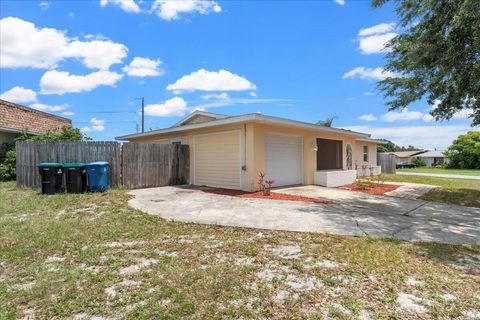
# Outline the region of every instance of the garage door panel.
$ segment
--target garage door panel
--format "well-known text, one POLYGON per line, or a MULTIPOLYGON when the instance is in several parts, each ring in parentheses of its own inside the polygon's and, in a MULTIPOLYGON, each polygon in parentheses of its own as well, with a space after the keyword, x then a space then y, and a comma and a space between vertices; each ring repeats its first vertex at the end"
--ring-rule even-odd
POLYGON ((303 139, 300 137, 275 134, 265 134, 265 165, 266 177, 275 181, 273 186, 279 186, 299 184, 303 184, 303 139))
POLYGON ((233 132, 223 132, 219 133, 195 136, 194 151, 194 183, 198 185, 236 189, 241 188, 240 183, 241 182, 240 175, 240 136, 238 131, 233 132))

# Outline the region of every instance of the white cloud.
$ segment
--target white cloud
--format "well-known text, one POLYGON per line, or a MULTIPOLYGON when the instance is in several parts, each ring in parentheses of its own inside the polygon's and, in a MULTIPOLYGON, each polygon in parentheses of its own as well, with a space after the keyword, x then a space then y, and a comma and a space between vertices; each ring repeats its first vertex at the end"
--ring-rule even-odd
POLYGON ((168 21, 181 18, 178 16, 183 13, 199 13, 203 15, 208 14, 213 12, 218 13, 222 11, 221 7, 214 1, 208 0, 178 0, 174 1, 168 0, 156 0, 152 6, 152 11, 156 12, 159 17, 163 19, 168 21))
POLYGON ((16 103, 30 103, 37 102, 37 96, 36 92, 30 89, 27 89, 23 87, 16 86, 11 89, 7 91, 6 91, 0 95, 0 99, 16 103))
POLYGON ((203 104, 190 109, 193 110, 205 110, 209 108, 215 108, 228 106, 235 105, 242 105, 263 104, 267 104, 274 103, 278 104, 292 101, 289 99, 283 99, 267 98, 263 99, 251 98, 229 98, 227 99, 220 99, 211 101, 207 101, 203 104))
POLYGON ((382 53, 387 51, 385 47, 386 43, 399 34, 391 31, 395 29, 396 23, 382 23, 371 27, 360 30, 358 34, 359 36, 359 48, 362 54, 369 54, 382 53))
POLYGON ((85 132, 96 131, 104 131, 105 129, 105 120, 99 119, 96 118, 96 117, 92 117, 94 118, 91 118, 90 123, 92 125, 83 127, 80 130, 85 133, 85 132))
POLYGON ((449 146, 454 139, 460 134, 464 134, 472 129, 469 125, 465 124, 466 125, 438 125, 408 126, 386 127, 358 126, 353 126, 345 128, 355 131, 368 133, 372 134, 372 138, 381 138, 390 140, 402 146, 414 145, 414 146, 426 149, 444 149, 449 146))
POLYGON ((345 5, 345 0, 334 0, 335 2, 336 3, 342 6, 345 5))
POLYGON ((168 117, 175 116, 182 116, 186 113, 187 109, 187 104, 183 98, 179 97, 174 97, 174 98, 167 100, 162 104, 152 104, 145 106, 145 114, 152 116, 168 117))
POLYGON ((28 106, 34 109, 46 112, 55 112, 62 111, 70 107, 69 106, 68 104, 56 105, 50 105, 39 103, 33 103, 35 104, 31 104, 28 106))
POLYGON ((119 6, 123 11, 131 13, 137 13, 142 12, 140 8, 134 0, 100 0, 100 5, 103 7, 109 4, 110 3, 114 5, 119 6))
POLYGON ((5 68, 27 67, 40 68, 49 68, 54 66, 63 58, 63 49, 68 43, 63 31, 50 28, 37 29, 34 24, 14 17, 8 17, 0 20, 0 41, 2 44, 2 49, 0 55, 0 67, 5 68))
POLYGON ((63 116, 71 116, 75 115, 75 112, 67 111, 63 112, 60 114, 63 116))
POLYGON ((371 35, 373 36, 363 37, 359 39, 359 48, 362 54, 372 54, 385 52, 387 51, 385 47, 388 41, 389 41, 398 35, 395 33, 385 33, 387 34, 371 35))
POLYGON ((37 28, 33 23, 14 17, 8 17, 0 20, 0 41, 2 45, 0 53, 0 68, 17 68, 26 67, 47 69, 56 67, 59 62, 67 58, 79 58, 86 67, 96 69, 108 69, 113 63, 120 63, 127 54, 129 50, 122 44, 109 41, 93 40, 95 41, 80 41, 66 36, 66 32, 51 28, 37 28))
POLYGON ((465 120, 469 118, 474 112, 472 109, 462 109, 455 113, 452 117, 452 119, 461 120, 465 120))
POLYGON ((130 76, 141 77, 153 76, 157 76, 161 75, 165 72, 159 68, 159 67, 162 62, 158 59, 154 60, 147 58, 139 57, 135 57, 130 63, 129 65, 125 66, 122 70, 130 76))
POLYGON ((39 3, 39 8, 40 6, 41 10, 47 10, 49 8, 50 4, 48 2, 44 1, 43 1, 39 3))
POLYGON ((203 91, 232 91, 253 90, 257 89, 255 85, 245 78, 225 70, 213 71, 204 70, 203 68, 188 75, 183 76, 174 83, 167 86, 167 90, 176 92, 202 90, 203 91))
POLYGON ((364 114, 366 115, 362 115, 358 118, 361 120, 368 121, 373 121, 377 120, 377 117, 372 114, 364 114))
POLYGON ((391 111, 386 113, 387 114, 382 115, 382 120, 389 122, 402 121, 418 120, 423 119, 424 115, 422 112, 414 111, 410 111, 406 108, 399 112, 395 111, 391 111))
POLYGON ((228 93, 223 92, 225 93, 215 94, 210 94, 202 95, 202 99, 205 100, 217 99, 221 100, 219 99, 225 100, 223 99, 228 99, 230 98, 228 94, 228 93))
POLYGON ((257 93, 253 91, 248 94, 252 97, 257 97, 257 93))
POLYGON ((106 70, 113 64, 120 63, 127 56, 128 50, 123 44, 113 42, 109 40, 105 41, 97 40, 87 42, 81 41, 71 41, 65 49, 65 57, 77 58, 81 60, 86 67, 93 69, 99 69, 106 70))
POLYGON ((395 28, 396 24, 394 23, 381 23, 368 28, 361 29, 358 34, 360 36, 367 36, 377 34, 381 34, 386 33, 391 31, 395 28))
POLYGON ((354 78, 358 75, 361 79, 372 80, 382 80, 388 77, 393 77, 393 73, 389 71, 384 70, 380 67, 372 68, 366 68, 362 66, 363 67, 357 67, 351 70, 344 74, 342 78, 345 79, 350 78, 354 78))
POLYGON ((371 96, 376 94, 373 92, 367 91, 369 92, 364 92, 363 95, 367 96, 371 96))
POLYGON ((56 94, 61 95, 65 93, 77 93, 91 90, 99 86, 114 86, 124 75, 108 71, 99 71, 84 75, 75 75, 62 71, 52 70, 45 73, 40 80, 41 94, 56 94))

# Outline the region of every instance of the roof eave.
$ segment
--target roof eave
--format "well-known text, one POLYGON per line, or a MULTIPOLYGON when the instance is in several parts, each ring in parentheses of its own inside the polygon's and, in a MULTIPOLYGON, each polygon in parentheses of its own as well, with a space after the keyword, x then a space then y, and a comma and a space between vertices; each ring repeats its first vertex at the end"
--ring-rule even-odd
POLYGON ((115 137, 116 140, 126 140, 144 137, 166 133, 179 132, 209 127, 222 126, 220 125, 248 122, 267 123, 272 124, 283 125, 293 127, 299 127, 311 130, 342 134, 348 135, 361 138, 368 138, 371 136, 368 134, 342 129, 333 128, 329 127, 325 127, 299 121, 286 119, 258 114, 244 114, 246 115, 234 116, 195 124, 172 127, 164 129, 155 130, 145 133, 133 134, 115 137))

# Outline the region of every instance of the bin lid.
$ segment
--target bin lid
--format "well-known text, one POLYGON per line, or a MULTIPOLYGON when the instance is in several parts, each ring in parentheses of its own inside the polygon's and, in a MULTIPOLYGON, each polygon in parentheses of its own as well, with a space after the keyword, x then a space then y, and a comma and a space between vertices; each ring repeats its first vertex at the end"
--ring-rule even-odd
POLYGON ((40 163, 39 162, 38 167, 62 167, 63 165, 59 163, 40 163))
POLYGON ((85 163, 65 163, 64 162, 63 167, 76 167, 74 168, 80 167, 84 167, 85 165, 85 163))
POLYGON ((96 162, 92 162, 85 165, 87 166, 108 166, 109 164, 108 162, 104 161, 98 161, 96 162))

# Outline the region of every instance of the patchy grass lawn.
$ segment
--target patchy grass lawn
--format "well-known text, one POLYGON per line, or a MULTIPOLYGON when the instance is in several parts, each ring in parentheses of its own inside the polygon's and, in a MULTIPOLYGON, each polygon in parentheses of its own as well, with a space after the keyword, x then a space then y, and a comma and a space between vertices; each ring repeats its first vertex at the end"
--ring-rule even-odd
POLYGON ((397 169, 397 171, 404 172, 430 173, 441 174, 452 174, 461 175, 480 176, 480 169, 446 169, 442 168, 422 167, 419 167, 415 168, 409 168, 397 169))
POLYGON ((401 175, 383 174, 385 181, 396 182, 407 182, 425 184, 435 185, 440 187, 429 192, 421 196, 420 199, 431 201, 435 201, 460 205, 475 207, 480 207, 480 180, 466 179, 456 179, 420 176, 401 175))
POLYGON ((37 191, 16 189, 13 183, 0 183, 0 319, 13 319, 28 315, 40 318, 87 318, 92 317, 136 319, 224 319, 251 318, 318 319, 335 318, 342 319, 373 318, 409 319, 448 318, 478 319, 480 315, 480 246, 463 246, 399 242, 365 237, 361 238, 302 233, 265 231, 167 222, 127 207, 127 190, 112 190, 103 194, 41 196, 37 191))

